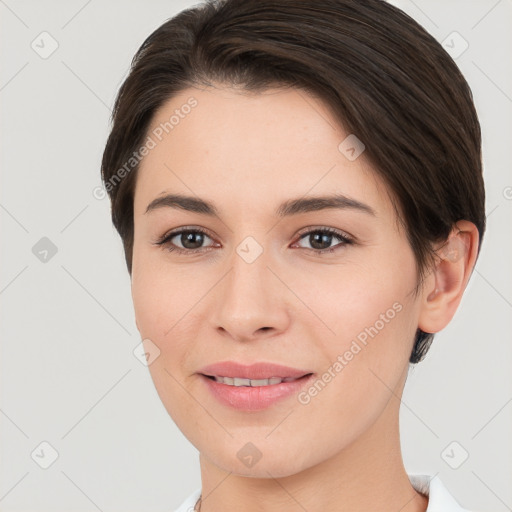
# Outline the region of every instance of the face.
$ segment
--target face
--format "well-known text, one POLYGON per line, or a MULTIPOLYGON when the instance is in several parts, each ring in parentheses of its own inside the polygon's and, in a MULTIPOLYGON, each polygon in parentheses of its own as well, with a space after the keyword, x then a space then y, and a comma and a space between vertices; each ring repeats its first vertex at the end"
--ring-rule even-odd
POLYGON ((164 406, 183 433, 210 462, 227 471, 251 476, 289 476, 326 460, 368 436, 372 429, 397 420, 398 408, 390 412, 391 389, 400 394, 420 313, 420 302, 414 294, 417 278, 414 255, 399 224, 387 189, 361 153, 349 151, 353 137, 340 145, 348 136, 320 100, 292 88, 253 94, 221 87, 202 89, 189 88, 171 99, 156 114, 147 135, 153 139, 139 169, 134 200, 134 234, 132 290, 137 326, 150 354, 150 372, 164 406), (313 197, 339 198, 336 202, 312 201, 313 197), (177 195, 191 198, 179 201, 177 195))

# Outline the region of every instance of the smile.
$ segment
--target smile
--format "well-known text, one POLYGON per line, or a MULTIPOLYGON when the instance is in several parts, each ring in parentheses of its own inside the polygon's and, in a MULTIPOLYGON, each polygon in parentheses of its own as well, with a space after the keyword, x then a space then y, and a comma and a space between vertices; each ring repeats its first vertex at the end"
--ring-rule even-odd
POLYGON ((216 381, 216 382, 224 384, 231 386, 242 387, 242 386, 249 387, 270 386, 279 384, 283 382, 291 382, 297 380, 297 378, 288 377, 288 378, 273 377, 266 379, 251 379, 239 377, 208 376, 206 376, 216 381))

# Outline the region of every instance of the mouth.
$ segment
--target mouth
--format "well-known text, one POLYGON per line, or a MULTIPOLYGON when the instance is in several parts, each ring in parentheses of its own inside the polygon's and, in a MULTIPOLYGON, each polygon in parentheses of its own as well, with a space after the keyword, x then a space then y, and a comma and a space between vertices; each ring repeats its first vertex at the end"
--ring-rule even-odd
POLYGON ((296 368, 268 362, 258 362, 247 365, 232 361, 224 361, 208 365, 200 369, 198 373, 224 384, 238 386, 252 386, 250 387, 275 385, 284 382, 289 382, 303 377, 314 372, 309 370, 296 368))
POLYGON ((243 365, 235 362, 227 361, 203 367, 198 373, 211 394, 223 404, 241 411, 256 411, 266 409, 276 403, 292 397, 298 393, 312 378, 315 372, 271 363, 262 362, 249 365, 243 365))
POLYGON ((208 375, 202 374, 206 377, 219 383, 237 387, 256 387, 277 385, 283 383, 291 382, 299 380, 305 377, 309 377, 313 373, 308 373, 302 376, 294 378, 290 377, 281 378, 279 377, 271 377, 267 379, 252 379, 240 377, 232 377, 212 375, 208 375))

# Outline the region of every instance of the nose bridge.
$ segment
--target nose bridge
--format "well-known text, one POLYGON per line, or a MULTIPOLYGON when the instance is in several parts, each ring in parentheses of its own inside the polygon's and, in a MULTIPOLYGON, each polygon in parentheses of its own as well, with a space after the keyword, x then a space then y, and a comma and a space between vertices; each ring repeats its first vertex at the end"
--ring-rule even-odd
POLYGON ((253 307, 259 307, 263 308, 266 303, 270 302, 272 295, 270 292, 271 285, 268 281, 272 274, 267 267, 269 263, 269 253, 265 251, 262 245, 255 241, 251 236, 252 240, 246 239, 237 246, 233 252, 230 259, 230 263, 231 271, 228 273, 224 299, 231 303, 231 307, 238 306, 245 307, 243 305, 253 301, 253 307))

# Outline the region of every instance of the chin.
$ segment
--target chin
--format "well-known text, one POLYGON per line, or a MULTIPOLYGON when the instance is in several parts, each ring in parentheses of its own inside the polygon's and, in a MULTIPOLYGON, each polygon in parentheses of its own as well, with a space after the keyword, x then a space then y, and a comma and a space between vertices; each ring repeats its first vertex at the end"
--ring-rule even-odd
POLYGON ((300 472, 305 469, 294 463, 291 464, 290 461, 274 460, 260 460, 251 467, 246 466, 245 464, 238 461, 234 462, 233 459, 223 459, 214 461, 217 467, 234 474, 240 476, 252 478, 280 478, 292 476, 300 472))
POLYGON ((295 447, 272 446, 268 443, 264 448, 260 443, 261 451, 254 443, 246 442, 241 447, 236 443, 227 444, 223 448, 212 451, 210 446, 206 451, 201 451, 201 447, 197 447, 202 455, 217 467, 224 471, 240 476, 256 478, 280 478, 295 475, 321 461, 316 460, 303 450, 299 450, 295 447))

